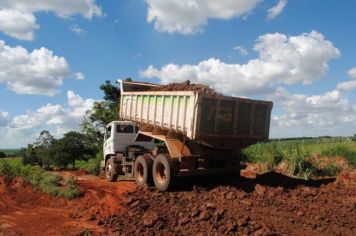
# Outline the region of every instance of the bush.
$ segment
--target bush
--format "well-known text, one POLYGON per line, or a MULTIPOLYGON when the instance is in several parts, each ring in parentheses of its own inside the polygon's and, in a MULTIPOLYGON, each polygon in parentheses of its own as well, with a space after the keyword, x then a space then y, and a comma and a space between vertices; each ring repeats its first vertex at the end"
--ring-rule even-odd
POLYGON ((10 180, 14 177, 13 175, 14 173, 12 168, 8 162, 6 161, 1 160, 0 163, 0 176, 6 176, 4 177, 8 180, 10 180))
POLYGON ((101 170, 100 167, 101 162, 103 158, 103 154, 102 151, 100 151, 96 154, 96 158, 92 158, 88 160, 77 160, 76 163, 77 168, 86 170, 89 173, 93 175, 99 175, 101 170))
POLYGON ((3 152, 0 151, 0 158, 5 158, 7 155, 3 152))
POLYGON ((5 176, 6 180, 10 180, 16 177, 21 177, 27 182, 35 187, 40 189, 44 192, 55 196, 59 196, 64 197, 70 199, 77 197, 81 194, 79 188, 76 183, 74 179, 63 179, 63 177, 56 174, 50 173, 37 166, 27 166, 17 163, 11 164, 6 161, 2 160, 0 162, 0 175, 5 176), (64 182, 64 184, 61 183, 64 182))
POLYGON ((101 162, 103 159, 103 153, 102 148, 97 154, 94 162, 91 169, 90 168, 89 172, 94 175, 99 175, 101 170, 101 162))
POLYGON ((24 151, 23 149, 23 154, 22 163, 25 164, 29 164, 31 165, 36 164, 40 164, 40 162, 35 150, 36 149, 32 146, 34 145, 29 144, 27 148, 24 151))

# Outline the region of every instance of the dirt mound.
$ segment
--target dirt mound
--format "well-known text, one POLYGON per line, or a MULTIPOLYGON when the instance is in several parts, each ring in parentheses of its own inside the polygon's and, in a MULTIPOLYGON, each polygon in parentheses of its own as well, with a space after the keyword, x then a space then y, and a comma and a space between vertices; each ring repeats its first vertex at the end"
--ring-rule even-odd
POLYGON ((217 94, 214 89, 209 88, 209 86, 201 84, 191 84, 189 80, 186 81, 182 83, 172 83, 167 85, 163 85, 159 87, 154 87, 150 88, 150 91, 194 91, 201 92, 207 95, 217 95, 217 94))
MULTIPOLYGON (((288 235, 333 235, 337 234, 352 235, 356 230, 356 189, 354 184, 340 180, 330 179, 311 181, 295 180, 277 173, 259 175, 254 179, 242 179, 236 182, 225 183, 221 186, 213 184, 203 186, 193 187, 193 190, 179 189, 175 192, 161 193, 152 188, 139 189, 135 192, 130 192, 126 194, 125 210, 109 217, 103 221, 104 227, 120 235, 251 235, 273 235, 277 234, 288 235)), ((342 179, 350 179, 349 175, 342 179)))

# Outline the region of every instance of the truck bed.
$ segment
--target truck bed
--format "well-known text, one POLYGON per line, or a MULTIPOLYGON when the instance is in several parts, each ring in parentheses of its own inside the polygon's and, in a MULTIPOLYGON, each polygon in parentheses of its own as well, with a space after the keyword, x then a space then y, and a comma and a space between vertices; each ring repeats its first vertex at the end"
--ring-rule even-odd
POLYGON ((240 148, 256 142, 268 139, 269 133, 271 111, 273 106, 272 102, 225 96, 214 94, 206 94, 202 92, 192 91, 126 91, 122 89, 121 94, 120 115, 120 119, 132 121, 143 125, 147 125, 159 128, 163 130, 169 130, 185 136, 190 139, 203 144, 217 148, 230 148, 238 146, 240 148))

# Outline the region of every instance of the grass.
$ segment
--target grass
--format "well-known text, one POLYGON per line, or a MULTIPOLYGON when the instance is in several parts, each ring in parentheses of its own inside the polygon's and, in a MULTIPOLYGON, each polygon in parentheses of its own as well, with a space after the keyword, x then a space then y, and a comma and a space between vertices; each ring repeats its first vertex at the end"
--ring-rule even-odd
POLYGON ((9 158, 6 158, 0 159, 7 162, 10 164, 14 164, 13 165, 17 164, 21 164, 22 162, 22 158, 20 157, 13 157, 9 158))
POLYGON ((287 167, 286 170, 290 175, 299 176, 303 176, 304 179, 308 179, 310 175, 312 172, 312 166, 310 162, 306 158, 310 156, 310 152, 306 149, 304 144, 302 143, 286 143, 288 144, 283 144, 278 147, 278 152, 282 159, 283 160, 287 163, 287 167))
POLYGON ((81 195, 81 193, 75 179, 73 177, 65 178, 59 175, 52 173, 50 173, 41 168, 37 166, 30 166, 21 164, 21 160, 19 159, 11 158, 11 160, 0 160, 0 175, 5 177, 9 182, 16 177, 20 177, 33 186, 40 189, 44 192, 56 196, 63 197, 69 199, 75 198, 81 195))
POLYGON ((338 166, 333 163, 329 163, 322 169, 318 171, 321 171, 317 173, 317 175, 322 176, 329 176, 329 177, 333 176, 337 176, 341 171, 341 167, 338 166))
POLYGON ((356 167, 356 151, 355 151, 351 149, 344 143, 331 147, 329 147, 325 149, 321 152, 321 155, 329 157, 338 157, 336 156, 344 157, 347 161, 350 166, 355 167, 356 167))
POLYGON ((243 154, 246 156, 248 161, 258 163, 262 166, 264 171, 270 171, 275 170, 279 165, 283 166, 283 172, 289 175, 305 179, 308 179, 314 176, 336 176, 341 170, 341 168, 332 163, 330 163, 323 167, 318 166, 318 162, 312 161, 311 157, 316 154, 327 157, 342 157, 346 159, 349 166, 353 168, 356 167, 356 142, 351 139, 343 138, 323 138, 321 139, 298 140, 274 141, 266 143, 259 143, 251 146, 243 150, 243 154))
POLYGON ((99 160, 99 164, 97 159, 93 158, 94 159, 89 159, 88 161, 82 160, 77 160, 75 166, 76 164, 76 168, 80 169, 84 169, 85 170, 89 173, 93 175, 98 175, 100 170, 100 162, 99 160))
POLYGON ((278 152, 278 143, 276 142, 272 142, 270 143, 264 143, 266 144, 261 143, 253 145, 248 148, 244 150, 244 154, 247 156, 249 161, 259 163, 262 165, 263 170, 267 172, 270 171, 274 170, 276 166, 280 163, 281 159, 281 158, 278 152))

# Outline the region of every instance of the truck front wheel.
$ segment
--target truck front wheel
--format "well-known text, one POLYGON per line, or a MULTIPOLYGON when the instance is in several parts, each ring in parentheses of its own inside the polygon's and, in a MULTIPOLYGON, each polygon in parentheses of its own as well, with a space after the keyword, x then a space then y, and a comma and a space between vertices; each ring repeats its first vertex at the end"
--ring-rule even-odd
POLYGON ((115 182, 117 179, 118 175, 116 169, 116 164, 115 164, 113 159, 111 158, 107 160, 105 167, 105 171, 106 179, 111 182, 115 182))
POLYGON ((157 189, 161 191, 166 191, 172 188, 174 184, 174 178, 175 180, 174 171, 174 167, 172 158, 167 154, 160 154, 154 159, 153 166, 153 177, 154 183, 157 189))
POLYGON ((136 182, 139 186, 152 185, 152 168, 153 162, 149 156, 150 155, 139 155, 135 161, 134 168, 134 174, 136 182))

